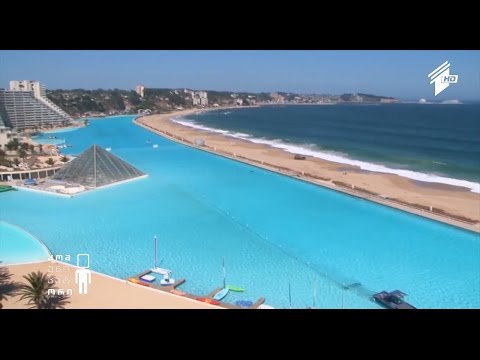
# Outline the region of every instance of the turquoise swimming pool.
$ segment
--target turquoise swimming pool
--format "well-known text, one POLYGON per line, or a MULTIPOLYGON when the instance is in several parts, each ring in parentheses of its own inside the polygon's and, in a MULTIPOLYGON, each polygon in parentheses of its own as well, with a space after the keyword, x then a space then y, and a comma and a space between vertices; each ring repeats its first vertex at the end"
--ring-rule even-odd
POLYGON ((90 126, 76 131, 58 135, 74 146, 66 151, 75 156, 95 142, 150 175, 144 179, 67 198, 23 191, 2 193, 1 198, 0 219, 17 224, 43 240, 54 254, 90 253, 92 270, 125 279, 154 265, 153 236, 158 236, 158 258, 161 266, 173 270, 173 278, 185 277, 188 281, 181 289, 205 295, 223 284, 222 259, 226 261, 226 283, 247 289, 244 293, 231 293, 224 299, 228 302, 256 299, 265 295, 268 304, 278 308, 303 308, 314 305, 319 308, 380 308, 368 298, 374 292, 398 289, 409 294, 408 301, 419 308, 480 308, 480 244, 479 235, 359 199, 174 143, 132 124, 132 117, 117 117, 112 119, 90 120, 90 126), (289 298, 289 283, 291 290, 291 304, 289 298))
POLYGON ((0 264, 17 264, 38 262, 47 260, 49 255, 48 249, 37 239, 27 232, 16 226, 0 220, 0 264))

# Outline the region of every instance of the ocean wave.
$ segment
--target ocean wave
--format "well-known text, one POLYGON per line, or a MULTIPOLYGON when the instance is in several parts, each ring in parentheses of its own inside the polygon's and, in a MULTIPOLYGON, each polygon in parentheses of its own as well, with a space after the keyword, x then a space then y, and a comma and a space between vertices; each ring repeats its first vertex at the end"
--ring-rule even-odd
POLYGON ((224 135, 249 141, 254 143, 267 145, 276 148, 282 149, 287 152, 309 156, 337 163, 351 165, 360 167, 360 169, 368 171, 392 174, 423 182, 438 183, 469 188, 473 192, 480 193, 480 183, 446 177, 437 175, 402 169, 396 169, 387 167, 383 165, 348 158, 346 154, 321 150, 316 144, 296 144, 286 143, 281 139, 274 139, 256 138, 249 134, 239 133, 208 127, 187 119, 178 117, 170 119, 177 123, 194 128, 224 135))

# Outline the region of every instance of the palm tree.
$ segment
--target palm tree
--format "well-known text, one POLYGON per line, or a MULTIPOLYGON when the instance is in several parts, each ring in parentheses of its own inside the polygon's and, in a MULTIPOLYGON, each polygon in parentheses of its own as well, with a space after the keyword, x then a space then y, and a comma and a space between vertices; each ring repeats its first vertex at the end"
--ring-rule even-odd
POLYGON ((23 277, 27 280, 28 284, 23 284, 18 292, 21 296, 19 300, 28 299, 28 305, 32 305, 39 309, 44 308, 48 301, 47 292, 48 288, 54 288, 49 284, 54 282, 52 277, 39 271, 37 273, 33 272, 23 277))
POLYGON ((4 267, 0 267, 0 309, 3 307, 1 302, 4 300, 8 300, 8 297, 15 296, 18 289, 21 284, 11 280, 12 274, 10 273, 8 268, 4 267))
POLYGON ((69 161, 68 157, 64 156, 62 158, 61 156, 60 162, 61 160, 64 164, 65 163, 69 161))
POLYGON ((27 152, 23 149, 19 149, 17 152, 18 156, 24 160, 24 162, 27 156, 27 152))
POLYGON ((55 162, 54 161, 52 158, 48 158, 45 162, 46 164, 51 166, 54 165, 55 162))

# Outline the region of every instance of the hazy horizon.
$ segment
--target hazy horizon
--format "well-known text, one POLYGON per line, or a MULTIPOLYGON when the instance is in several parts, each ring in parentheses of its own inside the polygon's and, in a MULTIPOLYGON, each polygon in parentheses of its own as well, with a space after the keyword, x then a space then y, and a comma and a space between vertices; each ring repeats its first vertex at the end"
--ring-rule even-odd
POLYGON ((133 89, 138 83, 153 88, 186 88, 216 91, 251 92, 281 92, 305 94, 328 94, 363 93, 397 98, 406 101, 415 101, 422 98, 432 101, 458 100, 463 101, 480 101, 480 51, 425 51, 417 50, 387 51, 370 50, 362 51, 302 51, 298 50, 284 51, 219 51, 215 50, 177 51, 102 50, 86 51, 15 51, 1 50, 0 55, 0 87, 8 87, 9 80, 21 80, 28 79, 41 81, 49 90, 62 89, 133 89), (459 76, 458 83, 452 85, 436 97, 427 75, 447 59, 451 64, 450 73, 459 76))

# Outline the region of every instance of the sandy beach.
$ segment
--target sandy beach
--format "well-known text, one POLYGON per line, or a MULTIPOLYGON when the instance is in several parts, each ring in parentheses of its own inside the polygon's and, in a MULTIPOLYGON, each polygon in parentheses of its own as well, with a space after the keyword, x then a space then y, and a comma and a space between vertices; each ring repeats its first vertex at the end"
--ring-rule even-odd
MULTIPOLYGON (((221 309, 220 307, 204 303, 180 296, 134 284, 127 281, 92 272, 92 278, 88 290, 88 294, 80 295, 75 287, 75 268, 61 264, 62 273, 53 273, 56 277, 63 282, 57 285, 58 288, 73 288, 73 295, 69 297, 64 307, 66 309, 221 309)), ((39 263, 20 265, 7 265, 5 266, 10 274, 9 282, 27 282, 22 276, 32 272, 41 271, 48 274, 48 266, 53 265, 57 266, 60 264, 52 262, 47 261, 39 263)), ((25 300, 19 301, 19 296, 8 297, 7 300, 2 300, 3 309, 25 309, 29 308, 25 300)))
POLYGON ((189 109, 167 114, 145 116, 137 119, 136 123, 161 135, 187 145, 262 167, 320 185, 365 198, 370 200, 474 231, 480 232, 480 194, 471 192, 470 189, 454 186, 416 181, 396 175, 365 171, 353 166, 331 162, 325 160, 307 156, 305 160, 295 160, 293 154, 280 149, 186 126, 170 121, 173 116, 182 116, 203 111, 198 109, 189 109), (205 140, 205 146, 199 147, 194 145, 196 138, 205 140))

